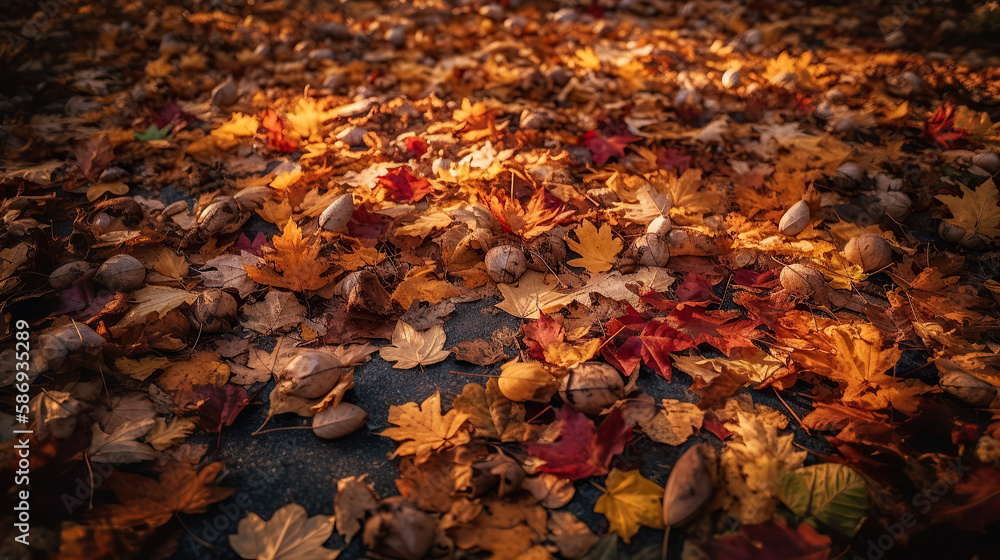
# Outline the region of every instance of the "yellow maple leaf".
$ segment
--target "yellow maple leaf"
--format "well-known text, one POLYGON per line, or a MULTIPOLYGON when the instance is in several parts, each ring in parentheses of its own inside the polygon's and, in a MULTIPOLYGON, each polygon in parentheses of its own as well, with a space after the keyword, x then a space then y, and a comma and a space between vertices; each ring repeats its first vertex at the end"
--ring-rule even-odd
POLYGON ((451 353, 443 350, 446 337, 443 327, 437 324, 425 331, 418 331, 406 322, 399 320, 396 325, 392 338, 392 345, 384 347, 380 350, 380 356, 387 361, 396 361, 392 368, 399 369, 410 369, 415 367, 437 363, 444 360, 451 353))
POLYGON ((977 187, 975 192, 964 185, 960 185, 962 193, 961 197, 950 195, 939 195, 935 197, 947 205, 954 217, 945 221, 966 229, 966 238, 979 233, 991 238, 1000 235, 1000 195, 992 178, 977 187))
POLYGON ((600 70, 601 66, 601 60, 590 46, 588 46, 582 49, 578 49, 575 53, 576 57, 573 61, 580 67, 593 70, 600 70))
POLYGON ((442 416, 441 411, 441 399, 440 392, 436 392, 420 404, 412 402, 398 406, 394 405, 390 406, 388 421, 396 425, 383 431, 378 434, 400 442, 399 446, 389 457, 394 458, 398 456, 414 455, 417 463, 426 462, 434 451, 449 447, 462 445, 470 441, 469 429, 464 429, 469 416, 454 409, 442 416))
POLYGON ((618 254, 624 246, 621 240, 614 237, 610 227, 604 223, 598 230, 591 221, 584 221, 572 231, 579 238, 578 242, 568 238, 566 240, 570 248, 581 256, 568 262, 568 265, 582 267, 592 273, 598 273, 607 271, 613 268, 618 254))
POLYGON ((252 137, 256 134, 259 124, 256 118, 252 116, 239 113, 234 113, 228 122, 213 130, 210 135, 219 149, 226 150, 230 149, 236 146, 245 138, 252 137))
POLYGON ((308 290, 317 290, 327 285, 330 279, 322 275, 331 267, 325 259, 319 258, 320 246, 316 239, 307 242, 303 237, 301 231, 294 221, 288 220, 281 236, 276 236, 271 240, 275 251, 266 257, 270 267, 256 267, 244 265, 250 278, 259 283, 300 292, 308 290))
POLYGON ((608 474, 606 482, 607 492, 596 501, 594 511, 605 515, 609 522, 611 530, 617 533, 627 544, 638 531, 641 524, 658 530, 663 528, 662 505, 663 488, 640 475, 638 470, 624 471, 614 469, 608 474))
POLYGON ((409 309, 414 301, 424 301, 433 305, 445 299, 458 295, 461 291, 455 286, 447 282, 433 277, 433 266, 423 266, 413 268, 393 292, 391 299, 399 303, 403 309, 409 309))

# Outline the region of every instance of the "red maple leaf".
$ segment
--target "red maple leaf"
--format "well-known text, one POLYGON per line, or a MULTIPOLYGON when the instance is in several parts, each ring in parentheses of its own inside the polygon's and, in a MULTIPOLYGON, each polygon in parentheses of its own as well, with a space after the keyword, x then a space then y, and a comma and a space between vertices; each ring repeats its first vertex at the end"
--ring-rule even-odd
POLYGON ((759 289, 770 290, 778 286, 779 280, 780 268, 766 271, 761 273, 757 273, 750 270, 741 268, 733 271, 733 283, 739 285, 759 289))
POLYGON ((385 232, 388 227, 388 223, 385 217, 379 214, 368 212, 365 207, 360 205, 354 209, 351 220, 348 224, 348 231, 351 236, 372 239, 377 239, 385 232))
POLYGON ((641 352, 643 361, 659 375, 670 381, 672 376, 670 353, 694 347, 696 344, 695 340, 679 330, 671 326, 664 319, 656 319, 648 322, 639 337, 643 343, 641 352))
POLYGON ((198 416, 196 423, 209 432, 220 432, 223 427, 230 426, 239 414, 249 403, 249 395, 245 389, 237 385, 228 383, 220 387, 209 385, 196 386, 192 388, 192 393, 198 400, 186 408, 195 412, 198 416))
POLYGON ((673 149, 661 149, 657 154, 656 165, 661 168, 666 169, 676 169, 678 174, 683 174, 683 172, 690 168, 693 160, 691 156, 685 155, 678 151, 673 149))
POLYGON ((922 137, 945 150, 950 149, 951 144, 967 136, 967 131, 954 128, 955 115, 957 108, 951 104, 943 104, 924 124, 922 137))
POLYGON ((718 301, 719 299, 712 290, 712 284, 707 277, 696 272, 692 272, 687 274, 681 284, 676 288, 675 293, 680 301, 689 302, 701 302, 718 301))
POLYGON ((406 148, 413 154, 415 158, 420 158, 428 151, 428 145, 426 141, 417 136, 409 136, 404 141, 406 148))
POLYGON ((425 178, 418 178, 411 174, 409 167, 402 166, 390 170, 384 175, 378 178, 378 184, 385 189, 392 200, 411 203, 419 201, 431 191, 431 185, 425 178))
POLYGON ((262 116, 261 126, 265 129, 265 135, 268 142, 272 149, 282 152, 293 152, 297 147, 297 143, 293 140, 288 139, 284 134, 284 119, 278 116, 277 112, 272 109, 267 109, 262 116))
POLYGON ((262 232, 258 232, 252 242, 244 233, 241 233, 236 243, 231 247, 230 251, 237 254, 241 251, 247 252, 259 257, 262 256, 261 247, 267 240, 266 235, 262 232))
POLYGON ((628 133, 619 134, 605 138, 596 131, 589 131, 580 138, 580 143, 590 150, 597 165, 604 165, 610 157, 614 156, 619 157, 625 157, 624 149, 631 143, 642 139, 628 133))
POLYGON ((830 555, 831 539, 817 532, 804 522, 795 529, 790 528, 782 519, 776 518, 760 524, 742 526, 737 534, 719 537, 703 545, 703 549, 711 559, 740 560, 827 560, 830 555))
POLYGON ((631 438, 632 426, 625 421, 618 408, 606 417, 597 429, 594 424, 586 415, 568 406, 563 406, 556 420, 559 424, 559 436, 554 442, 546 444, 530 443, 525 444, 525 449, 534 456, 547 462, 538 470, 573 480, 578 480, 592 476, 608 474, 612 457, 622 452, 631 438))
POLYGON ((564 327, 543 312, 537 320, 523 326, 524 334, 524 341, 529 351, 529 356, 538 360, 544 360, 544 349, 549 346, 557 345, 563 341, 564 331, 564 327))
POLYGON ((615 367, 622 373, 627 376, 631 375, 639 365, 642 359, 642 341, 637 337, 632 337, 620 346, 616 348, 611 344, 607 344, 602 347, 602 355, 608 363, 615 367))
POLYGON ((750 348, 754 347, 752 340, 760 333, 755 332, 762 322, 752 319, 739 319, 740 313, 733 311, 705 311, 703 307, 693 304, 683 304, 676 307, 670 314, 668 318, 669 323, 694 339, 696 344, 708 344, 729 355, 732 349, 743 347, 750 348))

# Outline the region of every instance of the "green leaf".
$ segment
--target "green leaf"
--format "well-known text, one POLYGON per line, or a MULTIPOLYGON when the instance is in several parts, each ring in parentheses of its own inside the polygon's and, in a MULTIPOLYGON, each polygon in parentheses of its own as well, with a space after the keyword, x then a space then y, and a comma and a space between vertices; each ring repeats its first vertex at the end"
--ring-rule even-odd
POLYGON ((134 139, 141 141, 148 141, 169 139, 173 134, 170 132, 171 124, 165 125, 162 129, 157 127, 155 124, 151 124, 147 130, 141 133, 134 133, 134 139))
POLYGON ((781 482, 778 493, 778 498, 797 514, 804 517, 812 517, 840 533, 852 538, 859 528, 868 511, 869 505, 867 489, 864 479, 852 469, 842 464, 823 463, 797 469, 787 474, 781 482))

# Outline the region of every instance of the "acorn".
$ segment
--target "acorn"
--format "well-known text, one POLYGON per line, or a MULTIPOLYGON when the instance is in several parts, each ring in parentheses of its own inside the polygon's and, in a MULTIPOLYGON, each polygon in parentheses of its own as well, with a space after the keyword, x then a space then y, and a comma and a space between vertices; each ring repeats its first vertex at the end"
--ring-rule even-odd
POLYGON ((940 376, 939 385, 950 394, 975 407, 982 408, 989 407, 998 394, 996 387, 962 371, 950 371, 940 376))
POLYGON ((367 131, 365 128, 356 126, 350 126, 342 131, 337 135, 337 139, 343 142, 349 146, 359 146, 363 145, 363 138, 367 131))
POLYGON ((341 231, 345 230, 352 217, 354 210, 353 196, 349 193, 345 193, 334 200, 322 213, 319 217, 319 223, 322 229, 329 231, 341 231))
POLYGON ((530 243, 526 254, 527 262, 527 267, 533 270, 544 272, 553 271, 557 270, 559 266, 566 258, 567 250, 564 241, 556 235, 547 234, 536 239, 530 243))
POLYGON ((829 293, 830 289, 822 275, 818 270, 802 264, 791 264, 783 268, 779 276, 779 280, 782 287, 796 295, 803 297, 814 297, 821 301, 825 300, 829 293))
POLYGON ((120 254, 107 259, 98 269, 94 277, 97 283, 111 290, 118 292, 125 292, 139 288, 145 279, 146 269, 136 258, 125 254, 120 254))
POLYGON ((654 233, 646 233, 636 239, 633 243, 632 250, 633 257, 640 265, 647 266, 662 267, 666 265, 670 257, 670 247, 665 237, 654 233))
POLYGON ((878 193, 872 205, 873 212, 888 216, 893 219, 899 220, 905 217, 910 211, 912 204, 911 198, 906 194, 899 191, 888 191, 878 193))
POLYGON ((516 281, 523 275, 527 268, 527 260, 522 249, 512 245, 502 245, 490 249, 485 256, 485 262, 488 273, 495 283, 511 283, 516 281))
POLYGON ((850 262, 859 266, 867 273, 873 272, 884 268, 893 262, 893 255, 891 247, 882 237, 871 233, 866 233, 850 239, 844 249, 844 256, 850 262))
POLYGON ((211 93, 212 103, 218 107, 226 107, 235 103, 239 100, 238 88, 232 79, 228 79, 215 87, 211 93))
POLYGON ((560 396, 564 401, 575 409, 586 414, 596 415, 625 397, 624 381, 616 368, 603 362, 591 361, 578 364, 571 369, 569 374, 563 377, 559 391, 560 396))
POLYGON ((741 82, 742 75, 739 69, 731 68, 726 70, 722 77, 721 81, 723 86, 728 89, 733 89, 739 86, 741 82))
POLYGON ((194 303, 192 310, 192 318, 195 327, 199 327, 203 332, 214 333, 231 330, 236 323, 238 308, 237 300, 230 294, 217 287, 203 291, 194 303))
POLYGON ((789 208, 781 218, 778 225, 779 232, 785 235, 792 236, 796 235, 805 229, 810 224, 811 216, 809 207, 805 200, 801 200, 789 208))
POLYGON ((397 560, 418 560, 424 557, 434 543, 437 524, 434 516, 423 511, 401 496, 393 496, 380 501, 372 516, 365 523, 363 539, 366 550, 374 555, 397 560))
POLYGON ((183 200, 179 200, 170 204, 165 207, 161 214, 165 218, 167 218, 179 214, 188 210, 188 205, 187 201, 183 200))
POLYGON ((93 270, 92 264, 82 261, 75 261, 65 264, 52 271, 49 276, 49 282, 52 287, 56 289, 64 289, 68 288, 77 280, 93 270))
POLYGON ((859 183, 865 178, 866 174, 864 170, 857 164, 853 162, 845 162, 836 169, 836 173, 838 177, 842 177, 855 183, 859 183))
POLYGON ((673 466, 664 489, 663 510, 663 522, 668 527, 682 526, 694 520, 708 502, 715 490, 716 455, 714 449, 706 443, 698 443, 687 450, 673 466))
POLYGON ((948 242, 957 243, 963 240, 967 234, 967 230, 961 226, 942 220, 939 225, 939 234, 941 238, 948 242))
POLYGON ((670 248, 670 254, 676 256, 686 255, 701 256, 708 256, 715 255, 720 253, 720 249, 712 237, 700 231, 686 228, 673 228, 667 236, 667 241, 670 248))
POLYGON ((200 229, 207 235, 225 235, 234 233, 240 229, 250 217, 249 213, 244 211, 237 200, 229 196, 217 196, 207 206, 198 213, 197 222, 200 229))
POLYGON ((312 399, 323 397, 337 384, 343 373, 342 365, 339 359, 329 353, 316 350, 308 350, 296 356, 284 366, 278 378, 278 387, 286 394, 312 399))
POLYGON ((347 435, 361 428, 367 423, 369 416, 363 409, 351 403, 342 402, 336 406, 326 408, 316 413, 313 418, 312 427, 314 434, 325 439, 336 439, 347 435))
POLYGON ((972 163, 974 167, 985 172, 985 175, 992 176, 1000 172, 1000 156, 995 152, 985 152, 975 155, 972 159, 972 163))

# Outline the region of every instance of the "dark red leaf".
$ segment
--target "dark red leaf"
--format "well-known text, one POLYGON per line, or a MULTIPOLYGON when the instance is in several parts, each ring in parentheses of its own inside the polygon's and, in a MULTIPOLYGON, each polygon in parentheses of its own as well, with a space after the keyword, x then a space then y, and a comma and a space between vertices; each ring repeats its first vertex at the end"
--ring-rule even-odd
POLYGON ((681 284, 676 288, 675 293, 680 301, 691 302, 698 302, 719 301, 719 297, 714 294, 711 281, 705 276, 695 272, 687 274, 681 284))
POLYGON ((194 386, 192 392, 198 400, 192 404, 187 406, 187 410, 195 412, 197 416, 196 423, 209 432, 220 432, 223 427, 230 426, 235 420, 238 415, 249 403, 249 396, 245 388, 232 384, 226 384, 220 387, 209 385, 194 386))
POLYGON ((795 529, 789 528, 782 519, 776 518, 760 524, 742 526, 738 534, 722 536, 706 543, 703 548, 710 558, 722 560, 827 560, 830 555, 830 538, 820 534, 804 522, 795 529))
POLYGON ((563 341, 564 329, 561 325, 546 314, 542 313, 537 320, 527 324, 523 327, 524 333, 524 341, 529 351, 529 356, 537 360, 544 360, 544 348, 548 346, 557 345, 563 341))
POLYGON ((587 477, 607 474, 612 457, 622 452, 631 438, 632 426, 626 422, 618 408, 604 419, 599 428, 595 428, 594 423, 585 415, 568 406, 563 406, 557 418, 560 428, 559 437, 552 443, 547 444, 527 443, 524 448, 532 455, 546 461, 538 470, 573 480, 579 480, 587 477))
POLYGON ((406 148, 418 159, 422 157, 428 150, 428 146, 426 141, 417 136, 409 136, 404 141, 406 148))
POLYGON ((277 112, 272 109, 268 109, 263 113, 261 124, 265 131, 265 135, 268 142, 272 149, 281 152, 293 152, 297 147, 296 142, 287 138, 284 134, 284 120, 278 116, 277 112))
POLYGON ((954 128, 955 115, 957 108, 955 105, 946 103, 940 106, 936 112, 924 123, 922 137, 934 144, 946 150, 951 148, 952 144, 966 137, 967 131, 954 128))
POLYGON ((694 347, 696 343, 693 339, 679 330, 669 325, 662 319, 656 319, 648 322, 639 337, 642 341, 642 355, 644 362, 656 372, 667 380, 671 381, 671 364, 670 353, 694 347))

